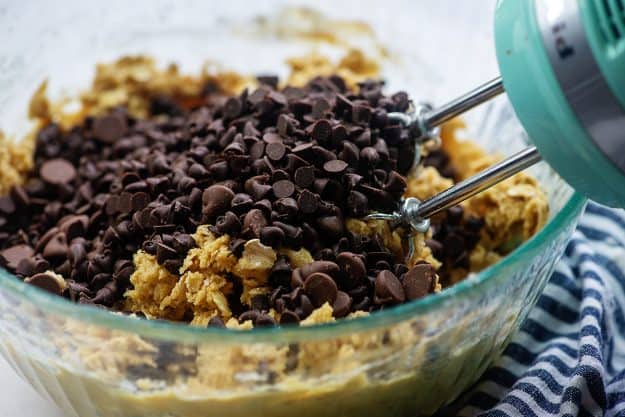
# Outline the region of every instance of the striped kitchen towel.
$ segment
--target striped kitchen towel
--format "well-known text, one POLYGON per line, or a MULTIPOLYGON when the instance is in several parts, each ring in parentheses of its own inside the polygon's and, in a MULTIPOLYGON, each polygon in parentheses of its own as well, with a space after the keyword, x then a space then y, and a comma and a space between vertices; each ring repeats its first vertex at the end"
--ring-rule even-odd
POLYGON ((503 355, 468 393, 459 400, 461 416, 625 416, 625 211, 609 209, 590 202, 576 231, 537 305, 503 355))

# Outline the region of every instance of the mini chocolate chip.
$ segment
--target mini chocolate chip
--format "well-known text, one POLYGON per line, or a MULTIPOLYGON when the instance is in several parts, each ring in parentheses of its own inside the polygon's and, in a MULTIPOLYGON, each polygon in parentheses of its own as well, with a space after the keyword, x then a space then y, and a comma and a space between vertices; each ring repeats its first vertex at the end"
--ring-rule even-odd
POLYGON ((215 225, 219 233, 224 234, 233 235, 237 233, 241 230, 241 224, 239 218, 236 214, 231 211, 227 211, 224 215, 217 218, 215 225))
POLYGON ((280 135, 276 133, 270 132, 264 134, 262 139, 266 144, 277 143, 282 144, 282 139, 280 135))
POLYGON ((321 307, 326 301, 332 305, 335 302, 338 290, 335 281, 328 275, 321 272, 315 272, 307 277, 304 282, 304 290, 309 297, 314 307, 321 307))
POLYGON ((209 217, 214 217, 226 211, 230 206, 231 202, 234 197, 234 192, 229 188, 222 185, 212 185, 204 191, 202 196, 203 206, 202 212, 209 217))
POLYGON ((281 325, 286 324, 295 324, 299 323, 300 319, 298 315, 294 312, 290 310, 284 310, 281 314, 280 319, 280 323, 281 325))
POLYGON ((50 184, 57 185, 63 185, 72 182, 76 177, 76 171, 73 165, 68 161, 64 159, 52 159, 44 162, 40 169, 40 175, 43 180, 50 184))
POLYGON ((332 132, 332 126, 328 120, 323 119, 313 123, 311 135, 313 140, 316 140, 318 143, 323 144, 327 142, 331 136, 332 132))
POLYGON ((273 226, 267 226, 262 229, 260 233, 260 239, 262 244, 275 248, 279 248, 282 244, 285 238, 285 233, 281 228, 273 226))
POLYGON ((359 105, 354 105, 352 108, 352 121, 355 123, 363 124, 367 124, 371 121, 372 110, 369 106, 359 105))
POLYGON ((328 173, 331 174, 341 174, 345 171, 348 166, 347 162, 337 159, 333 160, 331 160, 327 162, 323 165, 324 170, 328 173))
POLYGON ((403 275, 403 280, 402 284, 404 289, 407 300, 412 300, 423 297, 434 290, 434 285, 436 281, 436 274, 434 268, 429 263, 422 263, 416 265, 403 275))
POLYGON ((221 318, 219 316, 215 315, 209 319, 207 326, 209 327, 224 328, 225 328, 225 324, 221 318))
POLYGON ((360 152, 359 159, 364 162, 367 167, 371 168, 376 166, 379 160, 379 155, 376 149, 372 147, 364 147, 360 152))
POLYGON ((229 97, 224 104, 223 109, 224 116, 230 119, 234 119, 234 118, 238 117, 241 112, 242 108, 242 103, 238 98, 234 97, 229 97))
POLYGON ((242 323, 246 321, 250 320, 254 323, 258 317, 260 313, 258 311, 254 310, 250 310, 243 312, 238 318, 239 322, 242 323))
POLYGON ((466 249, 466 243, 464 239, 461 235, 454 233, 450 233, 444 238, 443 243, 442 241, 445 254, 450 258, 454 259, 460 256, 466 249))
POLYGON ((427 239, 426 238, 425 243, 430 249, 432 253, 432 254, 436 259, 440 260, 443 258, 444 254, 444 248, 442 244, 438 240, 432 239, 427 239))
POLYGON ((396 304, 404 302, 405 298, 404 290, 400 281, 390 270, 383 270, 378 273, 375 279, 375 300, 376 304, 396 304))
POLYGON ((391 193, 395 193, 400 195, 404 193, 406 189, 407 184, 405 178, 395 171, 390 171, 387 176, 386 182, 384 186, 384 190, 391 193))
POLYGON ((320 232, 324 235, 332 239, 336 239, 343 235, 344 231, 344 225, 342 219, 337 216, 326 216, 318 218, 316 222, 320 232))
POLYGON ((244 231, 249 230, 254 238, 259 238, 262 230, 267 224, 267 220, 265 216, 261 210, 257 209, 252 209, 245 215, 243 223, 243 227, 244 231))
POLYGON ((245 181, 244 187, 246 192, 250 195, 257 201, 263 199, 272 189, 271 185, 265 184, 269 179, 267 175, 260 175, 258 176, 252 177, 245 181))
POLYGON ((356 218, 363 217, 368 214, 369 210, 368 203, 368 198, 363 194, 357 191, 351 191, 348 196, 347 203, 347 210, 348 214, 356 218))
POLYGON ((302 188, 306 188, 312 185, 315 179, 314 168, 313 166, 306 166, 296 169, 294 176, 294 180, 297 185, 302 188))
POLYGON ((350 311, 352 303, 352 299, 349 295, 342 291, 337 291, 337 295, 332 307, 333 307, 333 316, 337 318, 341 318, 346 316, 350 311))
POLYGON ((297 214, 299 210, 299 206, 297 202, 292 198, 281 198, 275 202, 273 206, 278 213, 280 214, 281 218, 288 220, 293 220, 297 214))
POLYGON ((231 239, 228 246, 230 251, 237 257, 241 257, 241 256, 243 252, 246 241, 247 240, 238 238, 236 239, 231 239))
POLYGON ((258 159, 262 158, 265 152, 265 146, 266 146, 265 142, 261 141, 257 141, 250 147, 249 154, 252 159, 258 159))
POLYGON ((58 233, 46 244, 43 250, 43 255, 46 259, 58 261, 58 260, 66 257, 69 249, 68 247, 66 238, 64 233, 58 233))
POLYGON ((277 324, 275 320, 270 316, 267 314, 260 313, 257 317, 254 323, 256 327, 267 327, 274 326, 277 324))
POLYGON ((299 272, 304 280, 306 278, 310 275, 318 272, 330 275, 330 276, 335 277, 339 275, 340 269, 336 263, 328 261, 314 261, 314 262, 304 265, 300 268, 299 267, 299 272))
POLYGON ((458 225, 461 221, 463 216, 464 211, 462 207, 463 206, 455 205, 457 206, 453 206, 447 210, 447 220, 450 224, 454 225, 458 225))
POLYGON ((162 243, 156 243, 156 256, 158 264, 163 264, 166 260, 170 259, 175 258, 178 254, 176 250, 162 243))
POLYGON ((261 210, 265 215, 266 217, 270 216, 270 215, 272 211, 272 203, 267 199, 263 199, 258 201, 253 204, 253 208, 261 210))
POLYGON ((357 282, 361 282, 366 277, 367 271, 364 261, 362 256, 351 252, 340 252, 336 257, 336 263, 340 268, 343 273, 347 276, 350 281, 357 282))
POLYGON ((7 215, 10 215, 14 213, 16 209, 16 207, 11 197, 7 196, 0 196, 0 213, 7 215))
POLYGON ((252 198, 248 194, 244 193, 236 193, 231 201, 231 210, 237 214, 241 214, 249 210, 253 206, 254 202, 252 198))
POLYGON ((303 190, 300 194, 297 201, 299 207, 302 212, 306 214, 312 214, 317 210, 319 202, 319 196, 307 190, 303 190))
POLYGON ((280 142, 273 142, 266 145, 265 151, 266 155, 273 161, 280 161, 284 156, 286 152, 286 148, 284 144, 280 142))
POLYGON ((39 273, 25 279, 24 282, 28 283, 46 291, 57 295, 61 295, 64 289, 62 285, 57 278, 47 273, 39 273))
POLYGON ((31 258, 35 253, 32 247, 24 244, 20 244, 5 249, 0 252, 0 260, 2 261, 2 265, 6 266, 9 270, 15 271, 17 268, 21 260, 31 258))
POLYGON ((290 197, 295 191, 295 185, 289 180, 281 180, 274 183, 272 187, 274 194, 276 198, 283 198, 290 197))
POLYGON ((108 143, 113 143, 123 136, 127 130, 127 123, 125 119, 118 115, 112 114, 96 118, 93 123, 93 131, 95 136, 102 141, 108 143))

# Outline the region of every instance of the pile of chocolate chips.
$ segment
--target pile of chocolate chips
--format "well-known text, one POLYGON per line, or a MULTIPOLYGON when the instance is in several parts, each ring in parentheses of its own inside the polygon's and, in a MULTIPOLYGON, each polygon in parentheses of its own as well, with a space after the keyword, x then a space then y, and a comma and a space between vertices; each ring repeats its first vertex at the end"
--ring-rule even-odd
MULTIPOLYGON (((357 310, 372 311, 422 297, 434 290, 435 270, 424 261, 409 270, 378 238, 353 234, 345 228, 346 217, 360 218, 372 211, 394 211, 406 187, 405 176, 413 164, 416 143, 406 128, 388 118, 388 112, 405 112, 411 103, 403 91, 388 97, 382 93, 383 82, 368 81, 359 85, 358 91, 349 91, 341 77, 315 78, 304 87, 277 89, 276 78, 262 77, 259 89, 228 97, 209 85, 199 107, 186 108, 171 97, 152 97, 151 118, 139 120, 117 107, 102 117, 89 118, 66 132, 53 123, 38 132, 33 174, 23 186, 13 187, 9 196, 0 197, 0 264, 26 281, 78 302, 118 308, 134 271, 132 256, 140 249, 154 255, 160 264, 176 275, 187 252, 196 245, 191 235, 199 225, 209 224, 212 233, 231 236, 230 250, 239 257, 247 240, 256 238, 270 247, 307 248, 317 261, 294 271, 287 257, 279 256, 270 276, 271 295, 254 297, 250 306, 240 303, 241 287, 233 276, 235 290, 229 299, 235 318, 253 320, 257 325, 274 324, 266 312, 272 307, 281 313, 281 322, 299 322, 326 301, 333 305, 336 318, 357 310), (67 285, 65 291, 54 278, 42 273, 50 269, 63 276, 67 285)), ((459 207, 448 213, 450 220, 437 222, 435 238, 428 243, 440 258, 466 264, 467 255, 479 238, 480 221, 465 219, 459 207)))

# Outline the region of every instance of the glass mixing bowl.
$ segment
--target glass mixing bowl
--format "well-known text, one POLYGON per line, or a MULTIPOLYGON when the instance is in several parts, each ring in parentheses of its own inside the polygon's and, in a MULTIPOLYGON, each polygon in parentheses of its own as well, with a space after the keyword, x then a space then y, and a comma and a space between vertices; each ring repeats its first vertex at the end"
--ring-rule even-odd
MULTIPOLYGON (((435 295, 362 318, 305 328, 259 329, 247 332, 197 328, 166 322, 141 320, 73 304, 23 283, 0 269, 0 351, 19 375, 72 416, 192 417, 197 416, 345 416, 349 415, 396 416, 428 415, 455 398, 475 381, 504 348, 537 299, 573 231, 585 202, 547 166, 542 164, 532 170, 549 197, 551 214, 547 226, 499 263, 435 295)), ((284 58, 310 50, 311 42, 270 29, 285 23, 285 16, 258 20, 257 16, 276 16, 287 2, 203 2, 136 1, 66 2, 62 6, 44 1, 0 5, 0 37, 4 40, 0 55, 0 127, 9 133, 21 135, 29 128, 25 114, 29 97, 43 79, 49 78, 52 95, 64 89, 70 92, 87 85, 96 63, 130 53, 147 53, 164 62, 178 61, 184 70, 195 70, 207 58, 213 58, 232 69, 247 73, 286 73, 284 58), (270 30, 257 31, 259 22, 270 30)), ((328 16, 362 19, 374 29, 376 40, 389 48, 382 70, 390 91, 404 89, 413 97, 439 102, 492 77, 496 72, 490 29, 494 1, 462 2, 437 0, 421 2, 314 2, 328 16)), ((500 98, 467 115, 468 136, 490 149, 509 155, 528 143, 505 98, 500 98)), ((336 45, 315 46, 330 54, 336 53, 336 45)))

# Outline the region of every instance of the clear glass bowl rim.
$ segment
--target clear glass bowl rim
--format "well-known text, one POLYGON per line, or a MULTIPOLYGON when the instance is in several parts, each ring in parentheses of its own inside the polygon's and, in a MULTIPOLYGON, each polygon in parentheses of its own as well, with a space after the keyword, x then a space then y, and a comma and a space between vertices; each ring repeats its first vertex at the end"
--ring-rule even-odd
POLYGON ((500 272, 531 254, 538 247, 545 242, 551 241, 561 230, 574 221, 585 205, 587 199, 575 191, 571 196, 561 210, 534 236, 525 242, 497 263, 476 274, 438 293, 404 304, 366 316, 347 320, 343 320, 312 326, 300 326, 268 327, 244 331, 211 327, 205 328, 162 320, 149 320, 136 318, 121 314, 113 314, 109 311, 101 308, 77 304, 66 299, 43 291, 22 281, 4 269, 0 268, 0 291, 6 291, 22 303, 34 304, 40 309, 46 312, 114 330, 126 332, 144 337, 168 342, 237 344, 244 343, 280 343, 327 339, 397 324, 418 314, 426 313, 445 306, 446 302, 455 297, 459 303, 463 298, 480 291, 499 280, 509 278, 500 272))

